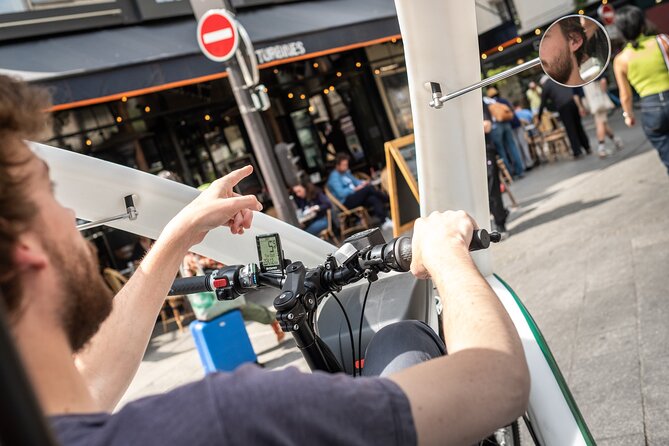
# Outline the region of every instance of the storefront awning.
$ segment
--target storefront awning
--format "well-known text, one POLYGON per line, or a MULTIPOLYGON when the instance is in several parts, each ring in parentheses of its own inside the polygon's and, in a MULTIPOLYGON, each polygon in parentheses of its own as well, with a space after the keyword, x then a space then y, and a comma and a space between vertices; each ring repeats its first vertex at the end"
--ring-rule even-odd
MULTIPOLYGON (((222 64, 211 62, 202 55, 196 41, 196 22, 193 17, 173 21, 143 24, 139 26, 120 27, 0 45, 0 73, 15 75, 52 89, 55 104, 84 105, 84 101, 97 101, 130 92, 146 92, 193 83, 224 76, 222 64)), ((393 0, 316 0, 245 11, 237 17, 250 35, 262 66, 269 66, 347 49, 380 39, 398 35, 399 29, 393 0)))

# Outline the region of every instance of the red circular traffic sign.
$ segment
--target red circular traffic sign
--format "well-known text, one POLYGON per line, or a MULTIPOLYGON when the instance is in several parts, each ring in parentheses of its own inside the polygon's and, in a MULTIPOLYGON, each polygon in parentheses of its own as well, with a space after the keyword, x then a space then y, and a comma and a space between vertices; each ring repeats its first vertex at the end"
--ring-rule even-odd
POLYGON ((612 25, 615 20, 615 11, 613 6, 607 3, 608 4, 602 4, 598 9, 598 14, 601 19, 605 25, 612 25))
POLYGON ((223 62, 229 59, 233 56, 237 49, 239 41, 239 36, 234 18, 225 10, 220 9, 207 11, 198 21, 197 36, 199 47, 206 57, 215 62, 223 62))

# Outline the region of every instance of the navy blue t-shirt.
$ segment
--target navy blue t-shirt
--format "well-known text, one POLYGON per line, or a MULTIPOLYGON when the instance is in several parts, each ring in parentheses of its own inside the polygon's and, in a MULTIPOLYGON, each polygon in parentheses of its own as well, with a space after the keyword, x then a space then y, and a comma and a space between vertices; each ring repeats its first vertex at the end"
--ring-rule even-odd
POLYGON ((414 445, 418 442, 408 399, 394 382, 381 378, 354 378, 341 374, 314 373, 304 374, 293 368, 277 371, 265 371, 255 366, 244 366, 231 373, 218 373, 209 375, 200 381, 186 385, 164 394, 144 398, 130 403, 114 414, 106 413, 52 416, 49 421, 62 446, 122 445, 126 446, 177 445, 202 446, 221 445, 301 445, 308 444, 329 445, 414 445))

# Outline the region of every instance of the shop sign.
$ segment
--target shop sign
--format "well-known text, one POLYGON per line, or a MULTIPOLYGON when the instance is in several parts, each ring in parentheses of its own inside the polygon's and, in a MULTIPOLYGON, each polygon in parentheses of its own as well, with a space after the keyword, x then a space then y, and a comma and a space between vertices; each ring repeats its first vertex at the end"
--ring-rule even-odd
POLYGON ((289 43, 280 44, 254 50, 260 64, 266 63, 274 61, 296 57, 306 54, 306 49, 302 41, 287 42, 289 43))

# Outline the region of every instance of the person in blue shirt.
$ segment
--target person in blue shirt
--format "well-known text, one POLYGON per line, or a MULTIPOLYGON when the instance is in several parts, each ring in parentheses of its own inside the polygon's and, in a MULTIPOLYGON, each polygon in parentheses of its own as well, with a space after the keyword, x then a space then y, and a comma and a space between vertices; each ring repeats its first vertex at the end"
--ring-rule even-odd
POLYGON ((349 169, 350 155, 343 153, 338 153, 335 160, 335 170, 332 171, 327 181, 327 185, 331 193, 346 207, 350 209, 359 206, 364 206, 372 209, 372 214, 382 222, 384 226, 390 226, 392 223, 388 217, 385 204, 388 202, 387 196, 375 188, 367 181, 363 181, 356 178, 349 169))

